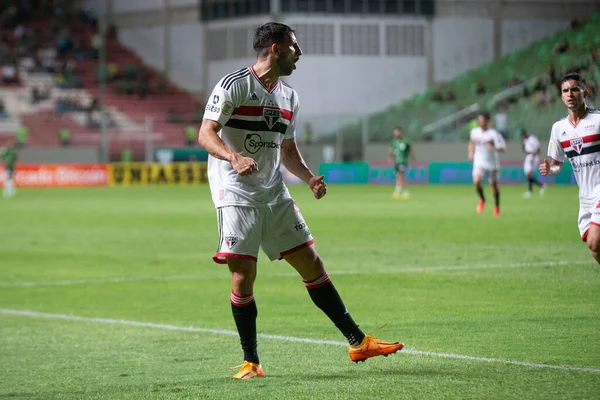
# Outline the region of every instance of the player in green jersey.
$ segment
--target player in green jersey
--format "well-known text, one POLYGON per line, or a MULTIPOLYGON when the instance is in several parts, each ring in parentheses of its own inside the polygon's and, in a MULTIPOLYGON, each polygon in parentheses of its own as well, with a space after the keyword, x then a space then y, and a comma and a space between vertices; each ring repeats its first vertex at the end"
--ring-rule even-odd
POLYGON ((394 138, 392 140, 389 151, 389 156, 394 163, 396 174, 396 186, 393 195, 393 199, 408 199, 409 195, 407 188, 405 174, 408 169, 409 158, 414 161, 414 154, 412 151, 412 147, 409 139, 404 137, 400 127, 395 127, 393 131, 394 138))
POLYGON ((0 148, 0 156, 4 162, 5 170, 5 176, 3 194, 4 198, 5 197, 15 196, 15 190, 13 180, 14 171, 16 163, 18 157, 15 146, 15 143, 13 139, 10 139, 5 147, 0 148))

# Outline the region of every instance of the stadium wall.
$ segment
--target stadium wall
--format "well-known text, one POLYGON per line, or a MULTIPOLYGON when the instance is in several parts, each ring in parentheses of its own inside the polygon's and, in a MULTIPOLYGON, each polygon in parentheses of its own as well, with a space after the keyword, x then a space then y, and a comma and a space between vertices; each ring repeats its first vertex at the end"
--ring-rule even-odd
POLYGON ((68 164, 91 163, 100 163, 100 152, 98 147, 77 147, 76 146, 65 148, 61 147, 53 148, 31 148, 27 147, 19 150, 19 163, 38 164, 57 164, 64 163, 68 164))
MULTIPOLYGON (((468 142, 413 142, 413 147, 416 158, 419 162, 458 161, 466 161, 468 154, 468 142)), ((369 144, 364 150, 364 161, 369 162, 374 162, 386 160, 389 148, 389 144, 369 144)), ((523 162, 524 156, 520 141, 508 141, 506 144, 506 151, 500 154, 500 160, 510 162, 523 162)), ((542 155, 546 154, 548 142, 540 140, 542 155)))

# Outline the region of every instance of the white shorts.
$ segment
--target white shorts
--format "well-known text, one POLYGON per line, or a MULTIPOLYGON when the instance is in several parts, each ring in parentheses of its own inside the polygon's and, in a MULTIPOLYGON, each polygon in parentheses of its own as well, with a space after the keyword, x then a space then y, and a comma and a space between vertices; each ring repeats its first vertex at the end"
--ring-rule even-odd
POLYGON ((299 209, 291 199, 290 201, 269 207, 259 208, 248 206, 225 206, 217 209, 218 226, 220 239, 218 249, 212 260, 225 265, 227 257, 247 259, 257 261, 260 246, 271 261, 281 259, 285 256, 310 245, 315 243, 299 209))
POLYGON ((473 165, 473 168, 472 175, 474 179, 477 176, 481 176, 485 181, 486 177, 491 182, 495 182, 497 181, 498 171, 500 169, 496 168, 492 169, 483 167, 484 166, 473 165))
POLYGON ((539 155, 535 154, 527 154, 524 161, 524 165, 523 167, 525 175, 527 175, 531 174, 535 171, 536 171, 540 162, 540 160, 539 155))
POLYGON ((595 225, 600 227, 600 198, 597 198, 593 201, 585 201, 580 198, 580 209, 578 219, 578 225, 582 239, 585 241, 590 227, 590 225, 595 225))

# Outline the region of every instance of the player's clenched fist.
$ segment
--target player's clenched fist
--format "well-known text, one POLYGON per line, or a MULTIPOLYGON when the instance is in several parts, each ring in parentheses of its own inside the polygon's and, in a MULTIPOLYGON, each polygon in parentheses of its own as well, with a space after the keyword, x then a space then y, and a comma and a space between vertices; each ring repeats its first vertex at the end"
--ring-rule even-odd
POLYGON ((325 179, 323 175, 319 176, 314 176, 309 179, 309 185, 316 199, 320 199, 325 196, 326 192, 326 184, 323 179, 325 179))
POLYGON ((544 159, 542 163, 539 166, 539 171, 542 176, 546 176, 549 174, 550 170, 550 166, 547 160, 548 159, 544 159))
POLYGON ((231 160, 231 164, 233 168, 238 174, 242 176, 246 176, 258 171, 258 167, 254 159, 247 157, 242 156, 236 153, 231 160))

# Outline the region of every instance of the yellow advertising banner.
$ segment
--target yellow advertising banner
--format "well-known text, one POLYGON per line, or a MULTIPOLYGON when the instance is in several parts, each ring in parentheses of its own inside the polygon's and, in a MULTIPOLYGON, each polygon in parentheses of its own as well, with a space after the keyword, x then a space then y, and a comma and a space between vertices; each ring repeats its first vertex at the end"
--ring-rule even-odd
POLYGON ((112 185, 178 185, 203 184, 208 182, 207 169, 207 162, 177 162, 165 164, 155 163, 132 162, 130 163, 110 163, 110 181, 112 185))

